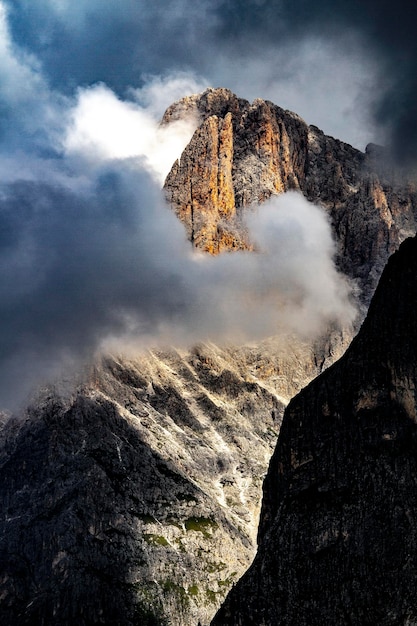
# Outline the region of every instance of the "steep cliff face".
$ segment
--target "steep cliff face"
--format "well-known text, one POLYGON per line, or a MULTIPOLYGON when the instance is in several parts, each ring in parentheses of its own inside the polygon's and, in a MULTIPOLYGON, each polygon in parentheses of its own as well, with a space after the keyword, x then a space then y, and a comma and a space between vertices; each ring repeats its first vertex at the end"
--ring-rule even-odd
POLYGON ((417 402, 417 323, 415 312, 417 297, 417 239, 408 239, 389 261, 360 332, 344 356, 293 399, 286 410, 276 449, 265 481, 257 557, 247 573, 230 593, 224 605, 212 623, 216 625, 273 625, 414 624, 417 620, 417 602, 415 592, 417 577, 416 537, 417 529, 417 402))
POLYGON ((233 135, 232 118, 229 112, 223 119, 213 115, 206 119, 195 133, 191 142, 184 151, 181 164, 177 161, 171 170, 171 194, 176 197, 176 214, 185 224, 188 237, 196 247, 212 254, 231 249, 246 249, 250 247, 244 236, 239 236, 239 225, 235 202, 232 175, 233 135))
POLYGON ((184 222, 189 237, 195 246, 212 253, 233 249, 247 249, 251 247, 245 231, 243 208, 255 202, 261 202, 274 194, 290 189, 299 189, 298 179, 303 176, 305 148, 307 143, 307 127, 296 114, 289 113, 261 100, 257 100, 251 105, 225 89, 211 89, 198 96, 181 101, 171 106, 164 115, 163 123, 176 119, 194 107, 197 111, 202 121, 189 144, 168 175, 165 186, 168 198, 180 219, 184 222), (230 244, 225 233, 234 233, 230 244))
POLYGON ((402 240, 416 232, 417 196, 415 185, 405 179, 385 162, 383 149, 370 145, 363 153, 307 124, 295 114, 284 110, 270 102, 255 100, 252 104, 237 97, 226 89, 210 89, 202 94, 187 98, 171 106, 164 115, 164 124, 179 117, 191 109, 199 113, 201 124, 180 159, 174 165, 164 184, 167 196, 175 211, 185 225, 189 237, 195 246, 212 253, 252 246, 244 229, 244 214, 252 204, 260 203, 272 195, 289 190, 299 190, 310 200, 323 206, 329 215, 338 247, 337 262, 342 271, 358 281, 364 301, 368 303, 386 261, 402 240))

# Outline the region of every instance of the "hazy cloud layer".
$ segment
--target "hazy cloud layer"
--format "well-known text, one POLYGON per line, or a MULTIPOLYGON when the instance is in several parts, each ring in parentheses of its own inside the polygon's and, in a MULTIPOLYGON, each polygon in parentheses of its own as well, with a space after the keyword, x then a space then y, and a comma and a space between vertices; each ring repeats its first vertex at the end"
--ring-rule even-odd
POLYGON ((185 91, 201 89, 192 76, 177 73, 170 77, 149 79, 142 88, 131 89, 124 100, 103 83, 78 88, 71 97, 51 89, 37 64, 13 44, 4 21, 4 33, 9 39, 6 67, 16 72, 13 94, 2 93, 9 110, 8 133, 0 145, 0 406, 15 406, 32 387, 91 356, 97 349, 116 344, 140 347, 173 342, 187 343, 205 338, 237 340, 259 338, 283 329, 310 334, 319 332, 329 320, 347 321, 354 315, 348 299, 349 289, 332 265, 333 247, 325 215, 299 196, 289 196, 252 216, 250 227, 263 253, 257 255, 246 253, 213 258, 193 253, 181 224, 165 204, 159 187, 171 160, 180 155, 193 130, 196 120, 160 127, 157 121, 166 105, 185 91), (311 269, 321 280, 311 281, 311 269))
POLYGON ((365 140, 379 138, 372 128, 370 116, 403 155, 413 156, 416 142, 417 44, 415 33, 417 6, 412 0, 389 2, 346 0, 339 2, 325 0, 309 3, 299 0, 249 0, 243 3, 236 0, 177 0, 167 3, 160 0, 150 3, 143 0, 94 0, 71 3, 64 0, 7 0, 14 40, 28 53, 37 57, 50 84, 69 94, 79 85, 85 86, 102 81, 122 96, 128 86, 139 87, 145 74, 163 75, 177 70, 192 71, 205 77, 212 86, 225 86, 253 97, 253 86, 258 90, 257 97, 274 97, 279 105, 295 109, 311 123, 324 127, 325 132, 337 134, 363 148, 365 140))
POLYGON ((317 333, 330 319, 349 320, 353 315, 346 284, 333 268, 330 229, 322 212, 298 196, 287 196, 254 214, 249 226, 263 253, 228 255, 213 259, 192 253, 181 226, 164 204, 159 188, 171 161, 180 154, 194 127, 195 119, 163 129, 157 122, 169 102, 208 85, 229 87, 245 98, 265 97, 297 112, 329 132, 362 147, 375 133, 367 114, 383 126, 395 145, 403 145, 408 156, 414 155, 416 127, 416 45, 413 32, 416 8, 411 3, 381 4, 372 1, 320 2, 308 5, 300 0, 198 1, 88 0, 75 3, 68 0, 0 0, 0 405, 16 403, 32 386, 67 364, 90 355, 113 338, 142 346, 155 342, 260 337, 283 329, 317 333))
POLYGON ((101 170, 88 192, 78 192, 34 182, 17 182, 4 189, 0 205, 0 300, 1 304, 0 363, 0 396, 2 404, 13 404, 18 395, 75 360, 92 355, 97 348, 114 341, 139 348, 156 344, 185 343, 208 338, 215 340, 244 340, 261 338, 280 331, 292 331, 311 336, 323 330, 329 321, 349 322, 353 316, 348 287, 336 271, 332 262, 333 248, 330 232, 324 213, 298 195, 280 197, 251 218, 251 229, 262 250, 260 254, 243 253, 212 257, 192 253, 180 223, 165 205, 157 188, 131 161, 121 161, 101 170))

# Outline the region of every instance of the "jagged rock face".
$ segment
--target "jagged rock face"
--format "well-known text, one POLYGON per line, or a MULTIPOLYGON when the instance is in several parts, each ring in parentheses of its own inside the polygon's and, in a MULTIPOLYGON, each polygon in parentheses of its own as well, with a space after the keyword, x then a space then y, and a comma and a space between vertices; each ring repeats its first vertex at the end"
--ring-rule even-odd
POLYGON ((233 132, 232 117, 229 112, 223 119, 211 115, 197 130, 190 145, 185 149, 181 165, 176 161, 171 172, 172 182, 171 192, 178 198, 177 214, 186 226, 188 237, 195 246, 207 252, 216 253, 226 249, 246 249, 250 246, 233 231, 237 225, 237 219, 232 176, 233 132), (197 153, 197 161, 192 157, 197 153), (191 203, 188 198, 195 198, 191 203))
POLYGON ((264 485, 264 495, 259 533, 259 550, 253 565, 232 591, 212 625, 296 626, 387 624, 413 624, 417 622, 417 557, 415 548, 417 531, 417 320, 415 313, 417 298, 417 239, 408 239, 389 261, 361 330, 344 356, 293 399, 286 410, 278 441, 264 485))
POLYGON ((174 165, 164 184, 167 196, 176 213, 184 223, 189 237, 195 246, 212 253, 251 247, 244 225, 245 212, 250 205, 260 203, 272 195, 292 189, 300 190, 309 200, 321 204, 328 212, 338 246, 337 262, 341 270, 358 281, 363 293, 363 300, 368 303, 386 261, 402 240, 416 232, 417 196, 415 185, 404 180, 399 173, 384 165, 383 150, 371 145, 365 154, 325 134, 314 126, 309 126, 298 116, 269 102, 255 100, 252 104, 237 97, 226 89, 210 89, 202 94, 187 98, 171 106, 164 115, 164 124, 192 110, 197 111, 201 119, 201 124, 180 159, 174 165))
POLYGON ((244 228, 242 207, 264 200, 274 193, 299 188, 298 179, 302 174, 305 164, 303 158, 307 141, 306 125, 295 114, 285 113, 286 120, 276 115, 272 104, 257 99, 252 106, 225 89, 208 90, 201 95, 181 101, 168 109, 164 116, 163 123, 176 119, 194 107, 201 116, 202 122, 180 159, 174 165, 166 181, 165 188, 169 199, 176 213, 186 226, 188 236, 195 246, 211 253, 234 249, 250 249, 251 245, 244 228))
POLYGON ((305 379, 310 347, 300 351, 281 343, 282 357, 277 359, 277 345, 221 349, 213 345, 200 345, 187 352, 153 352, 136 359, 107 357, 88 372, 85 381, 66 399, 52 392, 33 406, 22 421, 9 421, 2 432, 0 451, 0 624, 64 626, 105 624, 115 626, 208 624, 232 584, 245 572, 255 553, 262 481, 278 435, 284 404, 305 379))
POLYGON ((335 355, 325 351, 317 360, 311 345, 278 337, 255 346, 220 348, 212 344, 198 346, 189 351, 152 352, 134 359, 109 356, 91 368, 69 398, 54 392, 36 402, 20 420, 7 420, 0 435, 0 623, 21 626, 44 624, 50 626, 106 624, 115 626, 208 624, 233 583, 244 573, 254 557, 264 474, 276 441, 285 403, 335 355))

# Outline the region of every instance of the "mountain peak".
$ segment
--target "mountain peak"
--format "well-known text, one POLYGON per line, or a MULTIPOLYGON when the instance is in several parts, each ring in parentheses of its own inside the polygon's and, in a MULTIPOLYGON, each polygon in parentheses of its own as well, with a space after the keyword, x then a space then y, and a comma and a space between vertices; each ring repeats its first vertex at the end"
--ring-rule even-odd
MULTIPOLYGON (((121 626, 171 623, 176 626, 209 621, 230 587, 252 560, 263 478, 280 426, 284 403, 343 352, 352 334, 329 329, 329 335, 313 343, 282 335, 259 344, 223 347, 202 343, 189 350, 156 350, 134 358, 109 356, 87 369, 86 379, 70 389, 64 400, 47 389, 45 398, 29 409, 21 421, 9 420, 1 431, 0 465, 2 516, 0 521, 1 613, 4 623, 25 626, 30 623, 66 626, 102 623, 121 626)), ((373 147, 365 154, 309 126, 298 116, 262 99, 249 103, 225 89, 209 89, 173 104, 164 115, 165 124, 191 114, 200 120, 194 135, 168 176, 164 191, 194 246, 212 254, 252 248, 245 225, 246 214, 272 196, 293 189, 326 210, 337 248, 337 264, 362 290, 363 303, 367 304, 388 256, 416 226, 417 200, 414 188, 394 184, 373 165, 373 147)), ((354 477, 358 486, 362 469, 372 477, 371 455, 383 445, 389 450, 413 444, 415 380, 404 363, 413 361, 415 341, 412 317, 405 318, 400 302, 413 294, 409 282, 400 293, 384 292, 391 323, 377 322, 367 349, 365 337, 353 344, 342 371, 333 368, 290 404, 280 441, 266 486, 260 533, 260 549, 267 552, 276 519, 279 493, 306 508, 318 492, 322 502, 340 503, 347 517, 340 520, 332 509, 328 526, 317 524, 306 540, 319 562, 335 545, 345 549, 345 530, 355 536, 354 514, 360 514, 364 525, 373 511, 346 508, 342 497, 349 492, 350 469, 366 443, 367 457, 354 477), (320 409, 319 418, 307 419, 313 406, 320 409), (394 355, 388 342, 392 338, 399 348, 394 355), (363 424, 358 436, 354 420, 363 424), (333 438, 334 424, 342 430, 333 438)), ((382 517, 383 497, 391 497, 401 461, 393 454, 383 466, 388 479, 371 485, 382 497, 375 504, 382 517)), ((408 502, 417 511, 416 504, 404 485, 396 515, 387 523, 407 530, 408 502)), ((391 275, 392 284, 417 275, 413 259, 391 275)), ((256 626, 265 622, 250 599, 256 626)), ((332 569, 324 584, 332 585, 336 578, 332 569)), ((306 557, 290 549, 286 558, 306 557)), ((409 454, 404 476, 412 475, 409 454)))
POLYGON ((165 182, 165 191, 168 201, 186 229, 188 237, 194 246, 211 254, 253 248, 245 227, 245 217, 254 205, 258 205, 272 196, 291 190, 299 191, 310 201, 320 205, 328 214, 337 248, 336 262, 339 268, 357 283, 364 302, 368 303, 389 255, 396 250, 401 242, 416 232, 417 194, 415 186, 406 183, 383 158, 384 149, 371 144, 364 153, 343 142, 328 136, 315 126, 308 126, 297 114, 287 111, 268 101, 257 99, 250 103, 224 88, 210 89, 183 99, 169 107, 163 118, 164 124, 192 112, 199 117, 198 127, 180 159, 175 162, 165 182))

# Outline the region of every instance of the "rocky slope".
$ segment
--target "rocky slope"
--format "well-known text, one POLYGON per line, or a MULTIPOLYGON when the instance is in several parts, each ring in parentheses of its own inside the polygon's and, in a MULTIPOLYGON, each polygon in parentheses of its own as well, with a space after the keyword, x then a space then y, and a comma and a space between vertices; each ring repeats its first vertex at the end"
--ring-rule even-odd
POLYGON ((264 495, 260 525, 258 554, 251 568, 230 594, 212 625, 292 625, 303 626, 385 624, 417 624, 417 602, 415 592, 417 577, 416 537, 417 529, 417 322, 415 314, 417 298, 417 242, 415 238, 406 241, 388 263, 360 332, 344 356, 293 399, 286 410, 278 441, 264 485, 264 495))
POLYGON ((201 122, 180 160, 175 163, 165 183, 166 194, 177 215, 184 223, 189 237, 195 246, 213 254, 226 250, 252 248, 244 226, 245 213, 251 205, 260 203, 272 195, 298 189, 307 199, 323 206, 328 213, 338 247, 337 263, 342 271, 358 282, 364 302, 368 303, 389 255, 397 249, 400 242, 416 232, 417 206, 417 192, 415 184, 407 179, 388 162, 382 148, 370 144, 364 154, 347 144, 326 135, 316 127, 307 125, 300 117, 269 102, 258 99, 251 103, 236 96, 227 89, 208 89, 204 93, 185 98, 171 106, 164 115, 164 124, 192 111, 198 112, 201 122))
POLYGON ((188 351, 152 352, 135 359, 108 356, 87 370, 75 390, 46 390, 21 419, 10 419, 3 430, 0 448, 0 622, 11 625, 44 624, 60 626, 100 624, 123 625, 169 624, 176 626, 201 623, 207 625, 233 582, 241 576, 254 556, 263 477, 277 437, 284 406, 295 386, 300 388, 307 374, 305 364, 312 360, 306 345, 303 352, 281 343, 280 348, 286 359, 276 359, 278 345, 221 349, 213 345, 199 345, 188 351))

